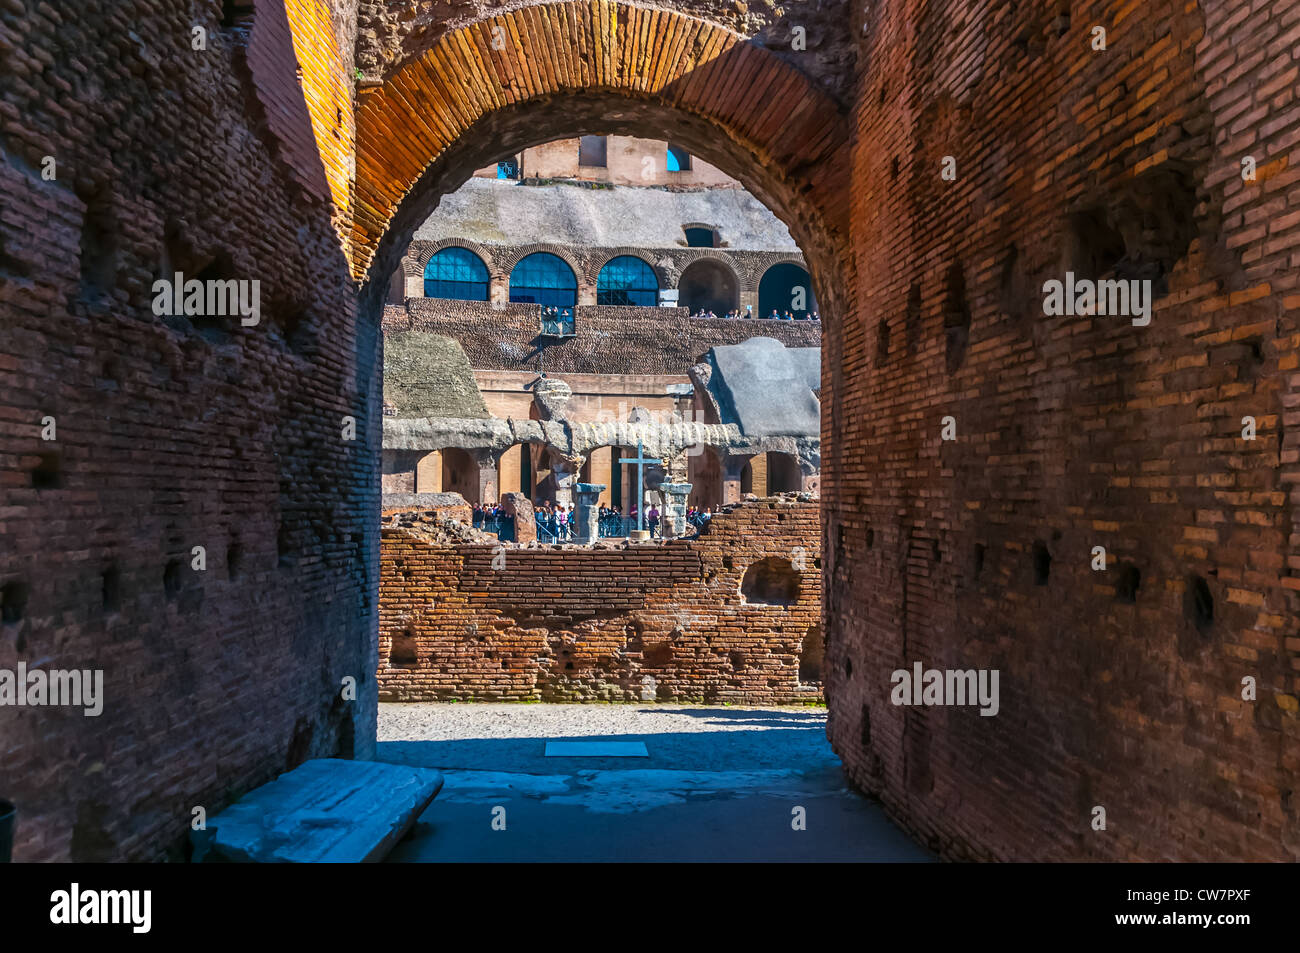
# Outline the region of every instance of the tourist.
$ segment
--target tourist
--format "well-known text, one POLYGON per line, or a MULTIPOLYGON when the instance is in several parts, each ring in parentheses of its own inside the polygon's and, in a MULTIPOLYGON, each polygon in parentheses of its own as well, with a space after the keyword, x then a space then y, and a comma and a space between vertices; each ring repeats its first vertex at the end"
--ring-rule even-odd
POLYGON ((557 539, 567 539, 569 535, 569 515, 563 503, 557 505, 556 519, 557 525, 557 539))
POLYGON ((787 310, 783 314, 781 319, 790 321, 794 320, 793 316, 791 312, 787 310))
POLYGON ((745 317, 748 319, 752 319, 754 315, 753 314, 753 305, 747 305, 745 317))
POLYGON ((655 504, 652 503, 646 515, 646 521, 651 537, 657 537, 659 534, 660 512, 655 504))
POLYGON ((816 321, 820 321, 819 315, 817 311, 813 311, 810 316, 810 320, 816 321))
POLYGON ((774 308, 768 316, 767 316, 769 320, 779 320, 780 316, 775 308, 774 308))

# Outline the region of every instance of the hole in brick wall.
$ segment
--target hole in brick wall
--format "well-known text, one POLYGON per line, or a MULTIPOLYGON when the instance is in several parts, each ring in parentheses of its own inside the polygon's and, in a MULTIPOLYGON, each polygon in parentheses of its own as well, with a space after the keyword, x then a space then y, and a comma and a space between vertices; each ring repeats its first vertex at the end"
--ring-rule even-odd
POLYGON ((164 592, 168 601, 175 601, 181 590, 181 565, 179 560, 173 559, 166 564, 163 575, 164 592))
POLYGON ((825 648, 820 625, 815 624, 806 631, 799 660, 799 682, 803 684, 817 684, 821 682, 825 648))
POLYGON ((237 541, 231 543, 228 547, 226 557, 226 562, 228 578, 232 580, 239 578, 242 573, 243 567, 243 552, 242 547, 237 541))
POLYGON ((888 94, 888 87, 889 86, 885 85, 881 87, 879 94, 879 101, 882 106, 886 102, 888 94))
POLYGON ((846 679, 851 679, 853 674, 853 667, 851 658, 846 658, 845 663, 845 671, 846 679))
POLYGON ((883 366, 888 360, 891 333, 888 321, 883 317, 878 321, 877 328, 876 357, 876 366, 883 366))
POLYGON ((869 748, 871 743, 871 729, 869 708, 867 704, 863 703, 860 710, 860 727, 859 736, 860 744, 863 749, 869 748))
POLYGON ((814 568, 820 570, 822 566, 822 562, 820 557, 816 557, 813 562, 814 568))
POLYGON ((1029 281, 1023 258, 1016 244, 1010 244, 1004 252, 1000 281, 1000 303, 1002 312, 1014 320, 1022 320, 1031 313, 1030 305, 1033 291, 1029 281))
POLYGON ((11 624, 19 622, 24 617, 29 593, 27 585, 20 581, 11 581, 0 587, 0 622, 11 624))
POLYGON ((737 650, 733 650, 728 653, 729 661, 734 671, 742 671, 746 668, 747 660, 745 653, 737 650))
POLYGON ((101 575, 101 586, 102 608, 107 613, 117 612, 120 607, 120 592, 121 588, 120 571, 116 565, 106 568, 101 575))
POLYGON ((1143 173, 1129 182, 1116 201, 1111 217, 1114 227, 1122 236, 1124 254, 1115 267, 1116 277, 1131 280, 1151 280, 1153 295, 1157 298, 1168 293, 1168 279, 1180 259, 1184 258, 1197 232, 1195 217, 1197 202, 1195 187, 1191 178, 1180 168, 1164 166, 1143 173))
POLYGON ((1048 584, 1052 557, 1046 544, 1042 540, 1037 540, 1032 544, 1031 554, 1035 585, 1044 586, 1048 584))
POLYGON ((1116 590, 1116 597, 1119 601, 1131 604, 1135 603, 1141 580, 1141 572, 1134 565, 1122 563, 1119 568, 1116 590))
MULTIPOLYGON (((239 289, 234 262, 228 252, 221 251, 192 277, 200 282, 205 290, 205 313, 186 316, 190 324, 200 336, 212 343, 220 345, 229 342, 232 328, 240 322, 238 311, 238 291, 234 291, 233 302, 229 289, 239 289), (228 303, 226 307, 212 310, 226 310, 228 314, 207 313, 206 289, 213 287, 211 283, 220 283, 226 290, 225 299, 228 303)), ((187 285, 191 276, 186 275, 187 285)))
POLYGON ((875 532, 873 528, 867 527, 865 535, 865 544, 867 549, 870 550, 874 547, 875 536, 875 532))
POLYGON ((277 559, 279 568, 292 568, 296 563, 296 557, 292 549, 291 535, 287 526, 281 525, 277 533, 277 559))
POLYGON ((1202 576, 1194 575, 1188 579, 1186 602, 1186 611, 1189 619, 1199 631, 1205 632, 1212 626, 1214 619, 1214 600, 1206 581, 1202 576))
POLYGON ((1097 279, 1113 273, 1125 254, 1124 236, 1109 224, 1105 210, 1098 208, 1090 208, 1071 214, 1068 224, 1068 268, 1081 278, 1097 279))
POLYGON ((973 574, 977 579, 984 569, 986 550, 985 544, 979 543, 975 543, 973 550, 973 555, 972 559, 973 569, 973 574))
POLYGON ((939 562, 941 558, 941 554, 940 545, 937 539, 933 539, 930 541, 931 553, 931 559, 935 562, 939 562))
POLYGON ((921 332, 922 304, 921 288, 919 283, 913 283, 910 288, 906 304, 905 332, 908 353, 914 352, 919 341, 921 332))
POLYGON ((971 321, 971 313, 966 297, 966 288, 963 269, 960 265, 955 263, 949 268, 946 279, 944 314, 944 324, 946 343, 946 363, 948 372, 953 373, 959 368, 964 358, 969 341, 971 321))
POLYGON ((733 558, 730 556, 724 556, 722 559, 722 564, 724 568, 729 570, 733 568, 734 564, 733 558))
POLYGON ((1063 37, 1069 32, 1071 24, 1071 16, 1068 7, 1062 7, 1058 12, 1052 22, 1052 27, 1055 32, 1057 37, 1063 37))
POLYGON ((255 4, 246 0, 222 0, 222 12, 221 25, 222 29, 246 33, 251 29, 255 12, 255 4))
POLYGON ((118 238, 118 223, 112 209, 111 195, 106 189, 83 198, 87 207, 83 221, 80 246, 81 295, 89 301, 107 294, 113 290, 116 284, 119 261, 118 238))
POLYGON ((767 557, 752 564, 748 567, 742 579, 740 588, 743 601, 750 604, 790 606, 797 602, 800 592, 800 576, 789 561, 776 557, 767 557))
POLYGON ((34 489, 40 490, 61 488, 63 484, 63 476, 60 456, 56 453, 45 453, 39 455, 38 464, 31 470, 31 484, 34 489))
POLYGON ((417 645, 413 630, 409 629, 392 637, 389 655, 389 664, 393 667, 406 667, 415 665, 417 661, 417 645))
POLYGON ((897 180, 901 171, 901 162, 900 157, 895 156, 891 161, 890 166, 890 176, 891 180, 897 180))

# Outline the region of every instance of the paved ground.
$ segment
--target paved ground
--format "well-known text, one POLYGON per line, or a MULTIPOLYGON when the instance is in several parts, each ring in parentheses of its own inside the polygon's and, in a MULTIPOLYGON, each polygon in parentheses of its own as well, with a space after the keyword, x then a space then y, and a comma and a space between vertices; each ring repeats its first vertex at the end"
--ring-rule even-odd
POLYGON ((879 806, 848 789, 825 736, 825 710, 808 708, 755 708, 649 705, 431 704, 380 704, 378 759, 440 768, 447 784, 410 835, 388 858, 395 861, 923 861, 934 858, 888 821, 879 806), (650 757, 545 757, 545 742, 568 740, 643 741, 650 757), (792 829, 796 808, 803 808, 806 830, 792 829), (504 831, 492 826, 504 808, 504 831))

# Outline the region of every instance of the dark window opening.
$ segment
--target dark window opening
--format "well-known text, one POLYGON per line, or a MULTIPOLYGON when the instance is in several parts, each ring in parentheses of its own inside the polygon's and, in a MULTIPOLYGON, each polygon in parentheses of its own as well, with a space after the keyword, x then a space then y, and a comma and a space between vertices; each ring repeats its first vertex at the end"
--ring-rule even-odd
POLYGON ((60 456, 55 453, 39 454, 38 462, 31 472, 31 484, 34 489, 40 490, 61 488, 63 484, 63 477, 60 456))
POLYGON ((23 619, 28 598, 28 588, 24 583, 17 581, 11 581, 0 588, 0 621, 7 623, 17 623, 23 619))
POLYGON ((1036 540, 1032 546, 1032 559, 1035 585, 1044 586, 1048 584, 1052 557, 1046 544, 1040 540, 1036 540))
POLYGON ((715 229, 703 227, 684 227, 688 247, 702 247, 709 248, 718 247, 717 233, 715 229))
POLYGON ((581 136, 579 143, 579 167, 603 168, 607 166, 607 136, 581 136))

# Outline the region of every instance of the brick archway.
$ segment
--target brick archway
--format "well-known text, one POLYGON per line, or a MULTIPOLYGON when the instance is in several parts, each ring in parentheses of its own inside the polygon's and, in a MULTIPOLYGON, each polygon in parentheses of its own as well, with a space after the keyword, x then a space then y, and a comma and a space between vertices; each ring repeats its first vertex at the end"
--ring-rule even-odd
POLYGON ((383 85, 362 91, 357 116, 356 183, 351 247, 356 277, 390 274, 418 223, 444 194, 457 188, 475 168, 540 141, 589 133, 659 135, 670 129, 674 141, 729 171, 784 221, 807 255, 819 287, 833 302, 845 286, 839 272, 847 250, 848 123, 841 109, 805 75, 772 53, 715 24, 670 11, 598 0, 541 4, 492 16, 451 32, 389 74, 383 85))

